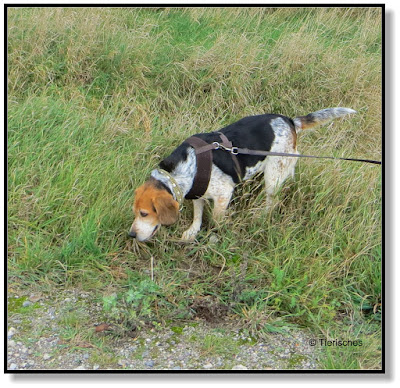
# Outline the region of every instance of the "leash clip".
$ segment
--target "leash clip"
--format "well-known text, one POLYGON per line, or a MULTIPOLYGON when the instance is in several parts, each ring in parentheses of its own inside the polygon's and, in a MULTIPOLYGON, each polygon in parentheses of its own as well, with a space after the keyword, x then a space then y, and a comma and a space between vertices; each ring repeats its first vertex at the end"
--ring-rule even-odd
MULTIPOLYGON (((234 147, 234 145, 230 150, 231 154, 236 155, 238 155, 239 154, 238 147, 234 147)), ((229 150, 228 148, 227 150, 229 150)))
POLYGON ((238 155, 239 153, 238 147, 235 147, 233 146, 230 148, 216 142, 212 143, 215 144, 213 145, 218 144, 218 147, 215 149, 222 149, 222 150, 230 152, 233 155, 238 155))
POLYGON ((220 143, 216 142, 211 143, 213 144, 215 148, 213 149, 217 150, 221 148, 223 148, 223 147, 220 143))

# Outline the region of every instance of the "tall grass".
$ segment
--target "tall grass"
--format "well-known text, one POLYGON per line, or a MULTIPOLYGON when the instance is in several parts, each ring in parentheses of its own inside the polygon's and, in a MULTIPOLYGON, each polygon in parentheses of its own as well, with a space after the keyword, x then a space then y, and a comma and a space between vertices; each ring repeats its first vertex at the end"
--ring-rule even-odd
MULTIPOLYGON (((344 106, 358 110, 358 115, 314 131, 304 132, 298 141, 301 153, 381 159, 381 10, 373 8, 79 8, 8 8, 8 206, 9 282, 13 287, 52 291, 56 287, 80 287, 96 291, 99 297, 133 287, 149 276, 150 258, 154 257, 154 277, 168 306, 160 305, 158 320, 190 318, 199 300, 210 301, 208 306, 228 306, 231 312, 244 325, 259 333, 275 324, 307 326, 328 336, 332 327, 344 324, 348 332, 361 327, 357 335, 378 335, 372 322, 379 322, 381 289, 381 172, 379 167, 341 162, 299 161, 294 181, 288 181, 277 195, 277 204, 271 214, 263 211, 264 198, 261 181, 248 182, 238 189, 227 222, 215 230, 208 212, 197 244, 181 245, 175 240, 190 223, 191 208, 188 202, 178 224, 161 232, 151 244, 138 245, 125 237, 132 218, 131 207, 134 188, 145 181, 150 171, 185 138, 194 133, 215 130, 247 115, 271 112, 293 117, 327 107, 344 106)), ((378 367, 376 348, 369 358, 364 355, 360 367, 378 367)))

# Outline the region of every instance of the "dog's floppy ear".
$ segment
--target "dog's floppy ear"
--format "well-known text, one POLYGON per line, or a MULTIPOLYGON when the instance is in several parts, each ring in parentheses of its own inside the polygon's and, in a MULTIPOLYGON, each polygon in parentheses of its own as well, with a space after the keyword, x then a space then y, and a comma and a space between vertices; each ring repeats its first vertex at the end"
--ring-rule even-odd
POLYGON ((170 225, 176 222, 178 218, 179 210, 179 205, 177 201, 175 201, 171 195, 167 193, 161 195, 157 195, 153 200, 153 204, 155 209, 158 216, 159 222, 164 225, 170 225))

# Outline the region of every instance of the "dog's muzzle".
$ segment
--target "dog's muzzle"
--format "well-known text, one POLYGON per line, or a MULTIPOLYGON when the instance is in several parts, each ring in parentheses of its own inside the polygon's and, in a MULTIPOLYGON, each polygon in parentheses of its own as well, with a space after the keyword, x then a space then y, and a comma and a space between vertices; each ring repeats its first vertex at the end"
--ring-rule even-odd
MULTIPOLYGON (((159 229, 160 225, 156 225, 156 226, 153 230, 150 236, 145 239, 146 240, 147 240, 153 237, 157 231, 159 229)), ((137 238, 137 233, 132 229, 128 232, 128 236, 132 238, 137 238)), ((143 241, 141 240, 139 239, 139 241, 143 241)))

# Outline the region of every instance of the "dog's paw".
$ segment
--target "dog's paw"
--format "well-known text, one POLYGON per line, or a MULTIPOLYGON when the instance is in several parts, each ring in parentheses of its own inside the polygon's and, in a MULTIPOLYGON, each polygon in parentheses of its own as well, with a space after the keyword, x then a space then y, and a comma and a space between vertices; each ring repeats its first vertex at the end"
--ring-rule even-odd
POLYGON ((195 240, 196 234, 197 236, 197 232, 196 230, 188 229, 182 235, 181 239, 187 241, 191 241, 195 240))

